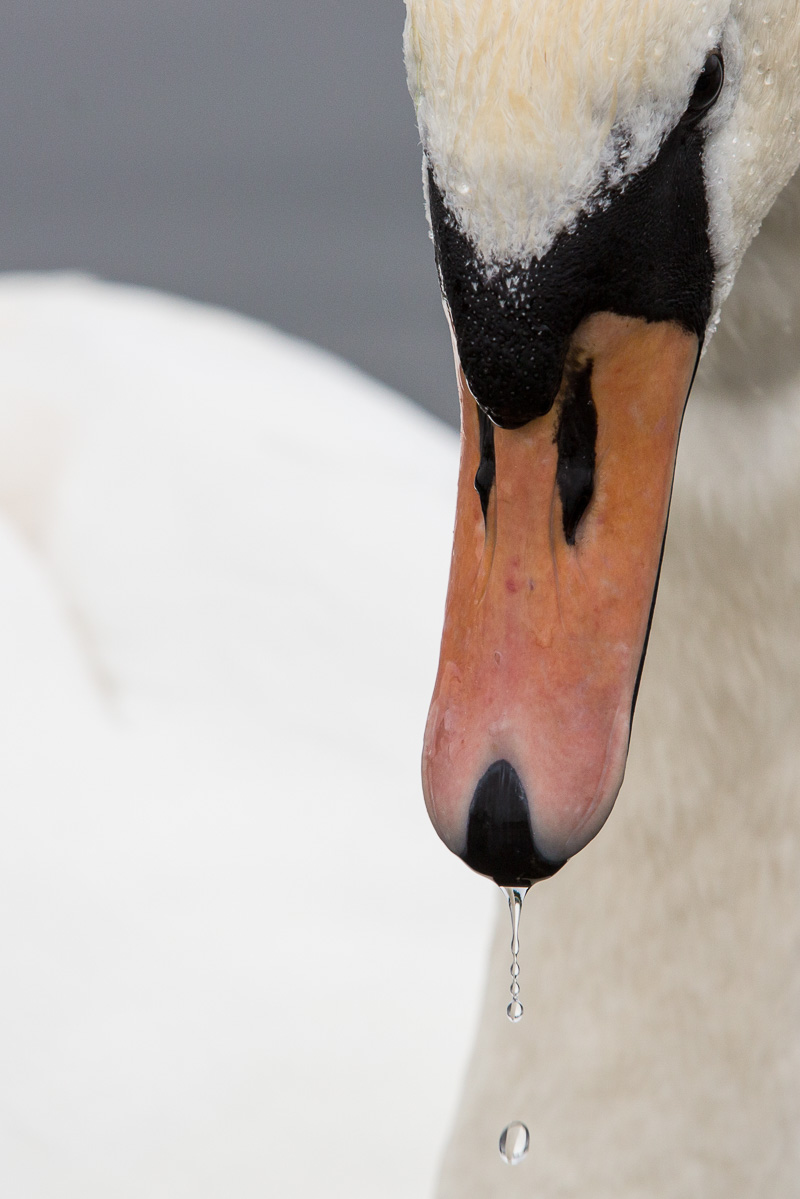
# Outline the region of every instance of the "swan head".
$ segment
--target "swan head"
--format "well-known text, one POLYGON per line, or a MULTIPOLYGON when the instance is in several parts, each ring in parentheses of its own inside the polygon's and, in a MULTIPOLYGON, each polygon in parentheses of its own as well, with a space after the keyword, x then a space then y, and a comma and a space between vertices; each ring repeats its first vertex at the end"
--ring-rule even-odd
POLYGON ((423 144, 425 191, 446 312, 452 333, 462 414, 462 447, 453 556, 440 661, 423 750, 423 783, 428 811, 443 841, 472 867, 506 885, 529 883, 552 873, 592 838, 607 818, 623 780, 633 712, 657 585, 682 414, 697 364, 751 237, 800 161, 800 4, 792 0, 445 0, 407 0, 406 61, 423 144))

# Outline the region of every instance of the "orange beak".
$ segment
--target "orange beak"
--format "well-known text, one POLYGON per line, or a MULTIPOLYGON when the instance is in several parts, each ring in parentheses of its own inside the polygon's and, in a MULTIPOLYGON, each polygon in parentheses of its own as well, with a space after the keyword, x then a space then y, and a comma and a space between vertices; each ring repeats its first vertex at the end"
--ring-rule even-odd
POLYGON ((623 780, 634 702, 657 583, 682 416, 698 356, 698 338, 678 326, 600 313, 585 319, 573 335, 559 394, 550 412, 519 429, 500 429, 481 415, 459 366, 462 436, 454 546, 438 674, 426 729, 423 757, 423 784, 428 812, 441 838, 468 864, 508 886, 551 874, 595 835, 607 818, 623 780))

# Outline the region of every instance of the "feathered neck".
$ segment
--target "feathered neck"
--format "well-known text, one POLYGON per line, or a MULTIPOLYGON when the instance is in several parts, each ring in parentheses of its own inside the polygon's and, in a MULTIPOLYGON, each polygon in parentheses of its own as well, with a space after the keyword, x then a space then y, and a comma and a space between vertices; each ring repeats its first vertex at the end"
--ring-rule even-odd
POLYGON ((711 340, 697 380, 698 390, 724 395, 740 402, 778 397, 800 375, 800 182, 799 171, 780 195, 746 254, 730 296, 723 308, 719 328, 711 340))
POLYGON ((699 505, 699 514, 738 529, 741 540, 764 537, 764 521, 774 530, 774 521, 796 523, 796 510, 800 504, 800 242, 800 174, 782 193, 746 254, 731 295, 724 306, 718 330, 710 340, 689 402, 676 471, 675 507, 699 505))

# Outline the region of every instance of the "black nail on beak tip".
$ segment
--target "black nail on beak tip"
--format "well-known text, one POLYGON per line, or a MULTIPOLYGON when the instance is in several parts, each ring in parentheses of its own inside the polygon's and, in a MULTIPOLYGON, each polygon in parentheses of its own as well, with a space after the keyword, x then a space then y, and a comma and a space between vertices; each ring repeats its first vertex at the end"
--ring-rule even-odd
POLYGON ((489 876, 501 886, 530 886, 533 882, 550 877, 565 864, 548 860, 537 850, 532 831, 526 794, 518 774, 508 761, 500 760, 490 766, 477 785, 470 807, 467 836, 467 847, 462 860, 476 872, 489 876))

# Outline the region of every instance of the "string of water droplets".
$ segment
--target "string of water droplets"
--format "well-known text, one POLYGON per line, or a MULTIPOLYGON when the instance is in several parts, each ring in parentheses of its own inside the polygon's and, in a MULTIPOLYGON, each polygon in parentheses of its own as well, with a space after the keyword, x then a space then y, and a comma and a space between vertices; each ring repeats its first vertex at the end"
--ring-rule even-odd
MULTIPOLYGON (((519 977, 520 973, 519 958, 520 943, 519 939, 520 921, 524 899, 527 893, 528 887, 502 887, 508 901, 512 927, 511 951, 512 953, 510 994, 512 999, 507 1008, 507 1016, 510 1022, 516 1024, 522 1018, 524 1009, 519 999, 520 992, 519 977)), ((530 1137, 528 1129, 525 1124, 519 1121, 513 1121, 503 1129, 499 1141, 499 1150, 502 1160, 512 1166, 519 1165, 527 1155, 530 1144, 530 1137)))
POLYGON ((506 887, 504 891, 507 896, 512 925, 512 938, 511 942, 512 960, 510 971, 512 979, 510 988, 511 1000, 507 1008, 507 1016, 512 1023, 516 1023, 522 1018, 524 1010, 519 998, 520 991, 519 978, 520 971, 519 960, 519 929, 523 902, 528 888, 506 887))

